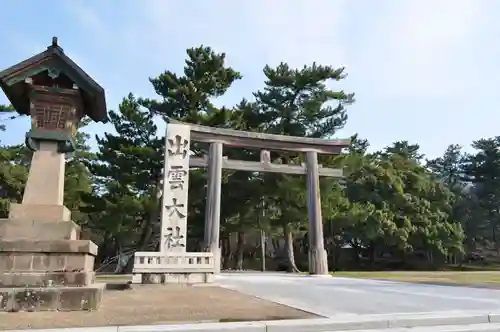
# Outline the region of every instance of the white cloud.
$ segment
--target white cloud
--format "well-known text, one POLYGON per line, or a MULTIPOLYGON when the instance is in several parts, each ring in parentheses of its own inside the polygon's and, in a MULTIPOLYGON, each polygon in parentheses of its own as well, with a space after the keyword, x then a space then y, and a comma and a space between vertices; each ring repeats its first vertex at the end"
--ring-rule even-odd
POLYGON ((378 80, 378 84, 374 86, 376 92, 389 97, 448 96, 455 96, 467 89, 468 81, 462 77, 463 73, 460 68, 464 62, 464 58, 470 55, 471 49, 470 45, 477 33, 485 10, 485 2, 480 0, 408 0, 384 2, 389 5, 387 11, 378 17, 378 21, 370 35, 371 40, 363 47, 365 52, 358 61, 366 73, 373 73, 374 80, 378 80))
POLYGON ((349 79, 338 83, 339 87, 357 94, 357 103, 350 109, 349 132, 360 132, 372 140, 377 139, 382 144, 403 137, 429 143, 430 148, 435 148, 437 139, 426 134, 421 141, 422 127, 448 137, 449 142, 464 142, 474 136, 485 135, 485 125, 494 136, 495 120, 483 125, 485 117, 495 119, 495 103, 500 74, 497 60, 500 52, 497 42, 500 26, 496 18, 500 5, 493 0, 388 0, 366 1, 331 0, 213 0, 209 1, 135 0, 93 1, 75 0, 64 8, 51 11, 54 17, 65 16, 56 26, 47 26, 33 34, 18 28, 18 35, 9 32, 4 37, 6 44, 13 44, 13 53, 7 51, 4 63, 8 64, 42 50, 49 44, 54 29, 58 31, 61 44, 76 61, 106 88, 109 108, 115 108, 121 97, 131 91, 141 96, 155 95, 146 77, 157 75, 164 69, 178 71, 182 69, 186 48, 203 44, 228 54, 228 63, 243 74, 244 79, 236 84, 220 102, 230 106, 262 86, 263 79, 261 70, 264 64, 276 65, 280 60, 299 67, 314 61, 335 66, 347 64, 349 79), (476 132, 467 136, 462 132, 454 135, 450 129, 443 135, 442 122, 447 122, 451 128, 467 128, 466 132, 476 132), (463 116, 473 109, 474 116, 463 116))
POLYGON ((143 55, 154 57, 153 61, 162 61, 162 55, 178 51, 183 52, 185 48, 200 44, 209 45, 220 51, 227 52, 230 61, 238 68, 252 68, 253 71, 267 63, 276 63, 283 60, 297 66, 317 60, 326 63, 338 64, 343 57, 342 47, 339 43, 340 24, 344 15, 345 0, 295 0, 292 5, 288 0, 276 0, 272 1, 260 0, 244 1, 215 0, 208 2, 201 2, 146 1, 142 2, 143 14, 140 21, 128 25, 127 38, 131 44, 152 44, 154 51, 143 55))
POLYGON ((83 27, 85 31, 95 37, 95 36, 99 37, 96 39, 101 39, 105 36, 108 36, 110 29, 105 23, 100 15, 98 10, 94 4, 93 8, 86 3, 80 0, 75 0, 70 3, 68 2, 64 3, 65 9, 76 18, 77 22, 83 27))
POLYGON ((145 0, 140 3, 124 0, 119 7, 99 5, 97 9, 81 1, 70 9, 101 44, 114 50, 118 56, 127 56, 142 64, 144 73, 154 75, 167 66, 174 70, 181 69, 185 48, 203 44, 227 53, 229 63, 242 72, 251 91, 260 86, 262 79, 260 70, 264 64, 274 65, 283 60, 296 67, 314 61, 337 66, 348 64, 356 90, 365 93, 369 91, 387 98, 449 97, 458 95, 478 82, 462 78, 461 66, 472 59, 470 43, 477 35, 486 10, 487 0, 380 0, 375 4, 351 2, 344 0, 296 0, 292 3, 288 0, 244 0, 240 1, 222 0, 182 2, 165 0, 145 0))

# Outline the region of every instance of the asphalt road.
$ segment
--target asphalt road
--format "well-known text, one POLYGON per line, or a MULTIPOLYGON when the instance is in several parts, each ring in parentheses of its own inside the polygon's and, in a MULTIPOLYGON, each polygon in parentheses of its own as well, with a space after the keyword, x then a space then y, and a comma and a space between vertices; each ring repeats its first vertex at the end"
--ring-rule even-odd
POLYGON ((343 315, 410 313, 453 311, 475 311, 479 310, 496 311, 500 310, 500 290, 450 286, 443 286, 403 283, 398 282, 334 277, 315 277, 296 275, 257 273, 224 273, 216 277, 216 282, 222 286, 255 296, 328 317, 343 315))

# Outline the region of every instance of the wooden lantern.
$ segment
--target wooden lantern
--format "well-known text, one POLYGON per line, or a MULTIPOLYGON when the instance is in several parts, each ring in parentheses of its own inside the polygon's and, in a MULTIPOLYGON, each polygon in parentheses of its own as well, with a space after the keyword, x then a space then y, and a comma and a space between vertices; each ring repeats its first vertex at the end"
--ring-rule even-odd
POLYGON ((63 49, 58 44, 55 36, 50 46, 45 51, 0 72, 0 86, 13 106, 20 114, 30 115, 32 124, 31 129, 27 134, 27 145, 36 151, 39 141, 55 141, 59 143, 61 153, 74 151, 74 138, 80 121, 84 116, 88 116, 95 121, 107 122, 107 115, 104 89, 97 83, 64 53, 63 49))

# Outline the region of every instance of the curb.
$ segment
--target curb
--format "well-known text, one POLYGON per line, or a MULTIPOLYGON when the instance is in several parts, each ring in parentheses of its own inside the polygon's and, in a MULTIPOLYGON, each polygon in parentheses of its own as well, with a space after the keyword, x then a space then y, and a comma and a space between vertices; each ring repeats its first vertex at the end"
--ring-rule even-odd
POLYGON ((343 331, 370 330, 374 332, 378 330, 396 329, 395 332, 401 329, 414 328, 418 330, 427 331, 426 327, 433 327, 428 331, 436 331, 436 327, 440 327, 439 331, 457 331, 463 332, 484 331, 500 331, 500 324, 500 313, 469 312, 443 312, 412 314, 394 314, 362 315, 355 317, 349 315, 330 318, 306 319, 271 321, 238 322, 222 323, 198 323, 162 325, 128 326, 90 327, 76 328, 42 329, 10 330, 3 330, 7 332, 150 332, 173 331, 180 332, 197 331, 226 332, 230 331, 247 332, 305 332, 328 331, 343 331), (442 330, 441 327, 448 329, 442 330))

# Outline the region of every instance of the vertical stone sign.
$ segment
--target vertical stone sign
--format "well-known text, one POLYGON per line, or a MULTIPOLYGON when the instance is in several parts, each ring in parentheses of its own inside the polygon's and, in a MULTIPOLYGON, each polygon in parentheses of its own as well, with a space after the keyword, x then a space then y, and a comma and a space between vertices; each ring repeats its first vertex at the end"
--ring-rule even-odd
POLYGON ((165 143, 165 160, 164 164, 163 195, 161 221, 161 241, 160 250, 162 253, 173 252, 186 252, 187 215, 188 207, 188 190, 189 168, 190 144, 190 127, 186 125, 176 124, 167 124, 165 143))

